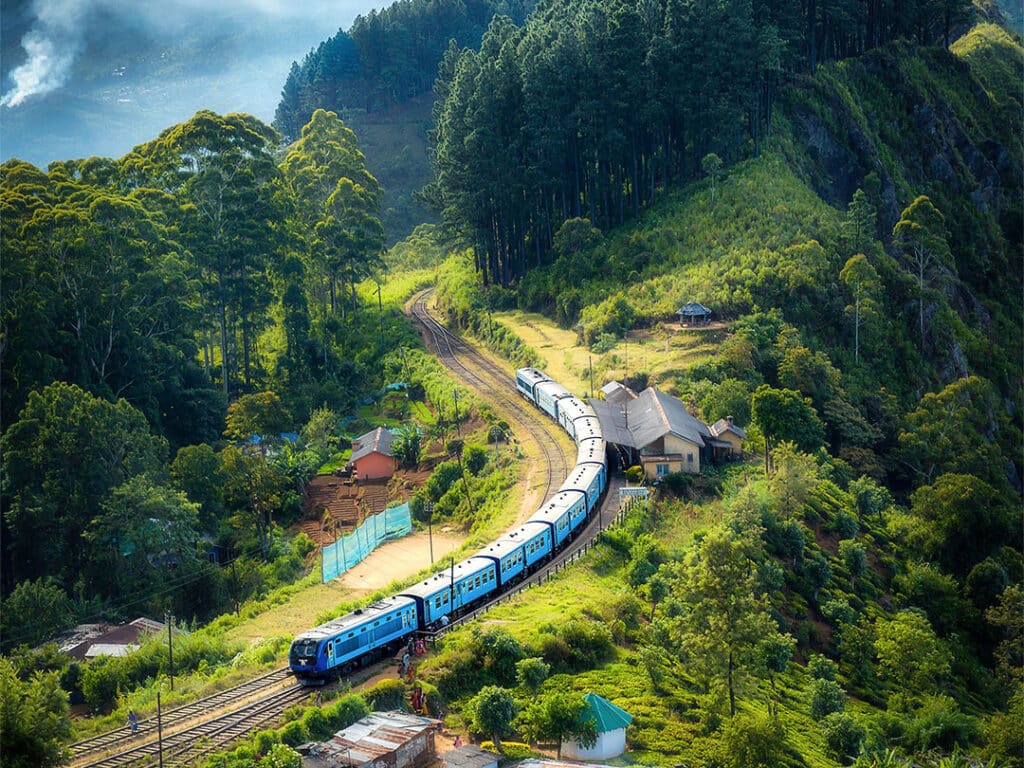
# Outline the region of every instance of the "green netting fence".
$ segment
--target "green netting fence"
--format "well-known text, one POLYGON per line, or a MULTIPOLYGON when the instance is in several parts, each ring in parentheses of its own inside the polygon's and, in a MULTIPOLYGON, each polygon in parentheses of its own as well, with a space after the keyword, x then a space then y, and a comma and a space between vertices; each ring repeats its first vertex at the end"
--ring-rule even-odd
POLYGON ((406 535, 412 531, 411 511, 408 502, 368 517, 348 535, 341 537, 333 544, 322 547, 322 574, 323 582, 329 581, 344 573, 367 557, 381 542, 406 535))

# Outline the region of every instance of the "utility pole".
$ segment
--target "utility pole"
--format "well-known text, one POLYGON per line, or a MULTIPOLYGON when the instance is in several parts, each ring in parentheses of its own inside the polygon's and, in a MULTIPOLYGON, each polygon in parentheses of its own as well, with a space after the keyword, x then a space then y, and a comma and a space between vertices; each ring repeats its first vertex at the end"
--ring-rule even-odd
POLYGON ((172 693, 174 689, 173 684, 174 675, 173 662, 172 626, 173 624, 173 614, 168 612, 166 616, 168 624, 169 665, 169 669, 170 689, 172 693))
POLYGON ((157 715, 158 737, 158 757, 159 767, 163 768, 162 753, 162 718, 160 694, 158 690, 157 695, 157 715))
POLYGON ((454 419, 458 435, 461 436, 461 430, 459 422, 458 409, 458 392, 457 388, 453 390, 454 412, 454 419))
POLYGON ((434 562, 434 555, 432 539, 432 517, 434 505, 432 501, 427 501, 424 506, 428 516, 428 534, 430 557, 431 566, 434 562))

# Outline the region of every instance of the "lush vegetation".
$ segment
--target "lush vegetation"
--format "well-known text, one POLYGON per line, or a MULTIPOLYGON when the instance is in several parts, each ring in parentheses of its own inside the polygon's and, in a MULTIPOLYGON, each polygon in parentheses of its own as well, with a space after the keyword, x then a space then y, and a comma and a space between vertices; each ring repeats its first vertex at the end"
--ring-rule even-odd
POLYGON ((438 63, 453 39, 459 46, 477 48, 490 20, 497 14, 509 15, 520 24, 532 9, 534 3, 521 1, 496 3, 489 0, 430 2, 423 0, 404 0, 357 17, 348 32, 341 30, 309 53, 301 63, 294 62, 283 87, 281 100, 275 114, 274 125, 287 140, 295 140, 316 109, 325 109, 338 112, 357 110, 372 112, 429 92, 436 76, 438 63))
MULTIPOLYGON (((509 429, 423 353, 398 308, 414 290, 436 280, 447 318, 517 365, 544 362, 514 331, 523 311, 541 313, 573 335, 585 360, 598 355, 596 388, 623 370, 630 385, 668 388, 709 421, 731 415, 747 430, 755 460, 663 482, 653 505, 606 534, 580 572, 569 571, 450 639, 425 666, 431 707, 498 747, 512 738, 555 745, 565 735, 592 738, 578 695, 594 689, 634 713, 629 745, 637 761, 695 766, 1021 764, 1021 482, 1022 193, 1021 89, 1024 56, 1018 39, 991 24, 977 26, 947 49, 917 46, 947 37, 962 21, 964 3, 640 4, 553 1, 527 19, 505 7, 402 3, 358 21, 293 68, 277 120, 288 139, 252 117, 202 112, 121 158, 57 162, 45 171, 12 159, 0 167, 3 304, 0 308, 0 450, 3 562, 0 663, 4 751, 25 764, 56 764, 67 736, 67 694, 106 714, 84 730, 115 724, 169 675, 169 659, 156 639, 128 657, 80 666, 42 642, 75 620, 170 613, 201 628, 175 647, 175 665, 190 690, 279 657, 287 637, 242 651, 224 632, 310 584, 312 541, 284 530, 299 519, 305 485, 318 468, 334 466, 373 398, 401 380, 421 421, 401 429, 397 454, 411 468, 434 443, 433 473, 412 500, 418 521, 455 520, 481 541, 496 536, 516 473, 510 453, 494 451, 509 429), (381 188, 349 127, 321 105, 375 109, 426 91, 436 75, 436 183, 426 193, 445 216, 385 254, 381 188), (691 298, 709 305, 720 322, 704 343, 668 338, 674 309, 691 298), (629 336, 655 331, 662 351, 629 359, 629 336), (459 429, 472 409, 485 427, 464 439, 459 429)), ((294 745, 324 736, 372 707, 402 706, 408 690, 391 680, 368 693, 309 710, 210 766, 295 765, 294 745)), ((564 366, 581 383, 583 356, 564 366)))
POLYGON ((826 7, 818 3, 674 2, 659 4, 566 0, 545 4, 519 28, 504 16, 494 19, 478 50, 449 51, 438 72, 434 161, 438 180, 431 194, 445 220, 470 240, 485 281, 507 286, 559 254, 556 234, 567 220, 584 217, 604 231, 640 214, 680 182, 703 172, 715 179, 723 163, 759 154, 772 125, 773 111, 782 86, 794 72, 814 72, 820 63, 860 54, 904 36, 926 44, 936 32, 949 44, 950 27, 970 8, 966 3, 844 4, 826 7))

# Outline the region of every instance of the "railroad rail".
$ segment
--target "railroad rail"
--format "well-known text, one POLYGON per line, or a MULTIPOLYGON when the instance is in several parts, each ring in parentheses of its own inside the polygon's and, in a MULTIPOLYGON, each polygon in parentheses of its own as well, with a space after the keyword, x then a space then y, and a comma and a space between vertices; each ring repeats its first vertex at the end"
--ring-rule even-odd
MULTIPOLYGON (((313 695, 313 691, 301 686, 293 685, 235 709, 212 717, 177 732, 155 739, 155 726, 148 739, 138 743, 141 736, 121 735, 122 747, 117 753, 102 757, 80 766, 80 768, 149 768, 158 764, 183 766, 193 764, 204 755, 223 748, 252 731, 278 719, 287 708, 313 695)), ((199 712, 196 717, 202 717, 203 713, 199 712)))
MULTIPOLYGON (((213 712, 277 686, 290 677, 289 668, 283 667, 233 687, 196 701, 166 711, 161 715, 162 727, 165 732, 172 732, 183 724, 191 722, 207 713, 213 712)), ((106 752, 124 747, 129 733, 127 725, 113 731, 109 731, 74 743, 69 747, 74 765, 89 755, 106 752)), ((132 740, 155 738, 157 733, 157 721, 155 717, 139 720, 138 731, 132 740)))
MULTIPOLYGON (((72 768, 150 768, 161 763, 166 766, 187 766, 280 718, 286 709, 312 696, 315 690, 295 684, 273 692, 291 676, 286 666, 208 697, 161 714, 162 738, 158 739, 156 717, 140 720, 138 732, 132 737, 127 726, 71 744, 72 768), (230 710, 231 705, 249 698, 249 702, 230 710)), ((551 495, 568 472, 568 456, 547 420, 521 399, 509 373, 465 343, 432 316, 425 305, 433 289, 418 293, 410 304, 410 314, 423 328, 429 345, 446 367, 469 387, 488 393, 488 399, 499 407, 515 429, 518 440, 533 440, 544 463, 545 486, 542 491, 545 498, 551 495)), ((581 555, 592 543, 599 524, 596 518, 557 558, 512 591, 452 623, 452 628, 546 579, 581 555)))
POLYGON ((431 288, 417 293, 410 303, 410 315, 424 329, 429 347, 449 369, 471 388, 487 392, 489 401, 499 406, 513 423, 523 430, 516 430, 518 439, 529 438, 535 443, 544 462, 545 484, 542 496, 547 499, 556 490, 568 473, 569 464, 565 450, 552 436, 565 434, 560 431, 555 431, 533 406, 524 402, 512 382, 514 374, 504 369, 468 345, 436 319, 427 309, 427 301, 435 289, 431 288), (472 366, 466 363, 467 358, 472 358, 472 366))

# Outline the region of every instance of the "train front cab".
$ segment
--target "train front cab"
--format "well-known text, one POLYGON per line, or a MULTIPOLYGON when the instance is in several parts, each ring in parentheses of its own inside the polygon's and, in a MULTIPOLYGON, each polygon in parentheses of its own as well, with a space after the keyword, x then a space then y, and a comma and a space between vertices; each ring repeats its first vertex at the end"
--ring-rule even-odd
POLYGON ((417 607, 414 600, 400 597, 388 597, 369 606, 354 611, 296 637, 292 644, 289 655, 289 665, 296 677, 305 682, 323 682, 374 661, 398 646, 404 638, 418 629, 417 607))
POLYGON ((543 372, 531 367, 519 368, 516 373, 516 386, 518 391, 533 402, 536 402, 535 388, 538 383, 551 380, 543 372))

